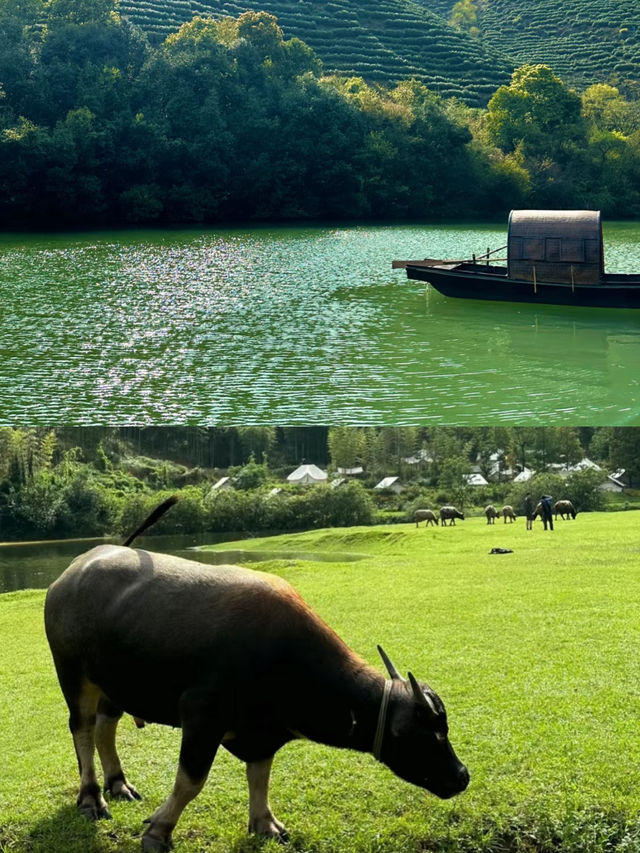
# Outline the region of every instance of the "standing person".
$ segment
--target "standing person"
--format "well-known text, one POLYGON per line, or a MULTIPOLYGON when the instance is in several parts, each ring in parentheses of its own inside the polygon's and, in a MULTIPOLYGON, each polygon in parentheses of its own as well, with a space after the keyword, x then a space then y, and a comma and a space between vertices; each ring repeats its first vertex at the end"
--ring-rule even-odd
POLYGON ((526 520, 526 529, 531 531, 532 527, 534 507, 533 506, 533 501, 530 493, 527 493, 524 499, 524 513, 526 520))
POLYGON ((542 520, 544 526, 544 530, 547 530, 547 525, 549 525, 549 529, 553 531, 553 521, 552 510, 553 498, 548 495, 543 495, 541 498, 542 520))

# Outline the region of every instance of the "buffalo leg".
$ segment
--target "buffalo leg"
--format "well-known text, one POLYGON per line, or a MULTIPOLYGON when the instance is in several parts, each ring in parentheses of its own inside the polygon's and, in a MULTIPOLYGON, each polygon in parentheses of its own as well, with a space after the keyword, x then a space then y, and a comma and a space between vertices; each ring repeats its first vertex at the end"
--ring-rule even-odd
POLYGON ((95 735, 96 711, 100 695, 99 689, 86 680, 73 696, 65 692, 69 708, 69 726, 72 734, 77 757, 81 780, 77 801, 77 806, 80 812, 90 819, 111 818, 97 780, 95 765, 95 735))
POLYGON ((116 800, 132 801, 142 799, 135 788, 126 780, 116 748, 116 733, 118 724, 123 711, 103 696, 98 703, 96 722, 95 739, 104 775, 104 792, 109 794, 116 800))
POLYGON ((268 795, 269 780, 273 756, 261 761, 247 762, 246 767, 246 772, 249 788, 249 832, 286 841, 288 838, 288 834, 283 824, 275 818, 269 806, 268 795))
POLYGON ((147 821, 149 825, 143 836, 142 844, 144 853, 164 853, 172 848, 172 832, 184 809, 202 790, 224 733, 215 723, 212 712, 213 702, 184 697, 181 703, 182 737, 179 765, 172 793, 147 821))

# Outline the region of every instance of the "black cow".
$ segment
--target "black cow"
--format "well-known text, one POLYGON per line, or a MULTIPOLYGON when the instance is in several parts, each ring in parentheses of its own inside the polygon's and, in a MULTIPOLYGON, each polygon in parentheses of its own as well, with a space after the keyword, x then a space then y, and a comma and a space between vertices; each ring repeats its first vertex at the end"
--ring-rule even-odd
POLYGON ((441 526, 446 526, 446 521, 449 520, 449 526, 455 525, 455 520, 456 518, 464 520, 464 514, 455 507, 450 505, 441 507, 440 514, 441 526))
MULTIPOLYGON (((287 832, 268 804, 269 775, 274 753, 291 739, 302 737, 333 746, 371 753, 400 777, 445 799, 465 790, 470 777, 450 745, 445 707, 433 690, 410 674, 405 682, 380 648, 390 676, 386 678, 351 651, 286 581, 275 576, 234 566, 213 566, 121 546, 100 545, 77 558, 47 590, 44 624, 67 707, 81 778, 77 807, 93 819, 110 816, 93 765, 96 745, 104 774, 104 791, 113 798, 130 801, 141 797, 125 776, 116 749, 116 727, 124 710, 139 719, 183 728, 179 765, 173 792, 153 814, 142 840, 143 851, 169 851, 172 832, 184 808, 202 789, 220 744, 246 763, 250 800, 248 830, 284 841, 287 832)), ((166 508, 163 504, 136 533, 141 532, 166 508)))
POLYGON ((438 525, 438 519, 436 515, 432 510, 428 509, 419 509, 414 512, 414 519, 416 523, 416 527, 418 527, 420 521, 425 521, 425 526, 429 526, 431 524, 438 525))

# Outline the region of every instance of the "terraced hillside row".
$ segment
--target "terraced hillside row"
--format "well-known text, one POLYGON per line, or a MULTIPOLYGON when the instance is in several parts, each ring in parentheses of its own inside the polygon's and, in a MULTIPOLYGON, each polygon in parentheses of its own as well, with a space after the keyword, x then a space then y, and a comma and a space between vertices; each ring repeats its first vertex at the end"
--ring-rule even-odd
POLYGON ((120 11, 155 39, 163 38, 195 15, 236 16, 247 10, 264 10, 275 15, 287 38, 298 37, 311 46, 323 61, 325 72, 361 76, 370 81, 393 83, 411 76, 421 80, 442 97, 456 96, 473 105, 484 105, 498 86, 508 81, 513 65, 481 43, 454 29, 441 19, 412 0, 262 0, 255 2, 248 0, 121 0, 120 11))
MULTIPOLYGON (((566 82, 581 88, 596 82, 640 81, 640 3, 635 0, 531 0, 486 0, 480 19, 481 38, 489 48, 498 49, 513 59, 516 65, 527 63, 544 63, 550 65, 566 82)), ((426 9, 446 18, 450 16, 454 0, 419 0, 426 9)))

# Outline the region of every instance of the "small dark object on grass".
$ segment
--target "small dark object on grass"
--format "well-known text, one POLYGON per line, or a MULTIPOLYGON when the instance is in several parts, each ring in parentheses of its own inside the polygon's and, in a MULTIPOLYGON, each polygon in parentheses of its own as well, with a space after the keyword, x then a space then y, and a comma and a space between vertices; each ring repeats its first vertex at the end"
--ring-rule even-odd
POLYGON ((492 548, 490 552, 488 553, 493 554, 502 554, 513 553, 513 549, 496 548, 492 548))

